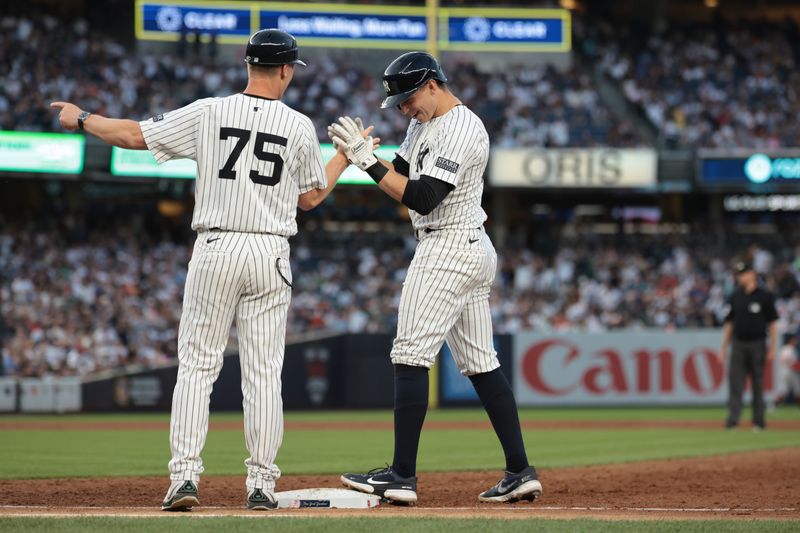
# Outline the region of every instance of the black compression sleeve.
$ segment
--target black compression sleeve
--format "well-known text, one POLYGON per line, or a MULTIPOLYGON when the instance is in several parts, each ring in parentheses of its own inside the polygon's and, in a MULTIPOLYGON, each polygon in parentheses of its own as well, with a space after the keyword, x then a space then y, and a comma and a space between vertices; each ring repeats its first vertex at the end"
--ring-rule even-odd
POLYGON ((428 215, 455 187, 455 186, 441 180, 425 175, 418 180, 409 180, 406 186, 402 199, 402 203, 411 209, 422 215, 428 215))
POLYGON ((409 176, 410 168, 409 163, 397 154, 392 163, 395 171, 400 174, 407 177, 409 176))

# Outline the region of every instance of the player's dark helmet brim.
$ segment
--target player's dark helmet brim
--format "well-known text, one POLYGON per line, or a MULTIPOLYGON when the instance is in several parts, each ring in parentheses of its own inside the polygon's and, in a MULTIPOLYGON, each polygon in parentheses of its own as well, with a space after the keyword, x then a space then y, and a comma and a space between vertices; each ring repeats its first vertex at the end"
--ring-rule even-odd
POLYGON ((404 93, 398 94, 385 98, 382 102, 380 107, 383 109, 390 108, 398 107, 404 102, 412 96, 416 89, 404 93))
POLYGON ((299 52, 296 40, 291 34, 275 28, 271 28, 258 31, 251 36, 247 45, 245 62, 254 65, 276 66, 286 64, 294 64, 302 66, 306 66, 305 62, 299 59, 299 52))
POLYGON ((407 100, 429 80, 433 79, 443 83, 447 83, 447 78, 439 64, 433 56, 424 52, 410 52, 400 56, 391 63, 386 69, 383 76, 383 85, 386 97, 381 104, 381 108, 397 107, 407 100))

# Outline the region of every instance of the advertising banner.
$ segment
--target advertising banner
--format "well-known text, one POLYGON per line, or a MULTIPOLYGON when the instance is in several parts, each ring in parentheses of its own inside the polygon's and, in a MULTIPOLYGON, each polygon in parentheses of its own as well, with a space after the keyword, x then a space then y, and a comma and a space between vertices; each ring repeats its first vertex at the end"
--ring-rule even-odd
POLYGON ((245 44, 255 25, 252 12, 248 3, 218 2, 149 2, 137 0, 136 7, 136 34, 138 39, 177 41, 182 34, 212 34, 217 36, 220 42, 238 43, 245 44))
POLYGON ((245 45, 249 35, 262 28, 279 28, 294 35, 301 46, 403 49, 424 48, 429 33, 425 9, 420 7, 368 6, 318 3, 266 2, 236 2, 168 1, 154 2, 136 0, 136 35, 139 40, 178 41, 183 34, 215 35, 219 43, 245 45))
POLYGON ((79 377, 57 377, 49 376, 42 378, 23 378, 19 380, 20 400, 20 412, 76 412, 81 410, 81 382, 79 377))
MULTIPOLYGON (((112 147, 110 170, 112 175, 117 176, 146 177, 192 179, 196 179, 197 165, 195 161, 188 159, 175 159, 159 165, 148 150, 132 150, 112 147)), ((344 171, 339 179, 338 184, 375 185, 375 180, 352 164, 344 171)), ((392 161, 400 147, 396 145, 388 145, 379 147, 375 152, 375 156, 392 161)), ((336 149, 331 143, 320 144, 324 164, 334 156, 336 149)))
MULTIPOLYGON (((547 405, 723 405, 727 397, 727 373, 716 357, 721 339, 721 330, 635 332, 627 331, 600 333, 521 333, 514 336, 514 389, 518 404, 527 406, 547 405)), ((765 391, 772 391, 773 366, 769 364, 765 372, 765 391)))
POLYGON ((607 148, 571 149, 492 149, 489 167, 489 181, 495 187, 553 188, 654 188, 657 183, 657 151, 650 149, 623 149, 607 148))
POLYGON ((294 35, 301 46, 378 49, 426 49, 428 41, 436 39, 441 50, 492 52, 568 52, 571 48, 571 14, 567 9, 442 8, 430 17, 425 6, 353 5, 338 3, 252 2, 170 0, 154 1, 136 0, 136 38, 142 40, 179 41, 182 35, 214 35, 219 43, 244 44, 248 35, 262 28, 279 28, 294 35))
POLYGON ((0 171, 47 173, 72 174, 78 174, 82 172, 84 164, 84 158, 85 136, 78 134, 48 133, 8 131, 0 131, 0 171))
POLYGON ((709 188, 724 188, 740 190, 800 190, 800 147, 762 152, 744 149, 717 149, 699 150, 698 155, 698 163, 697 180, 699 185, 709 188))
POLYGON ((17 386, 16 379, 11 377, 0 377, 0 412, 12 412, 16 410, 17 400, 17 386))
POLYGON ((147 150, 132 150, 112 146, 110 169, 112 175, 121 176, 159 177, 170 178, 196 179, 197 165, 195 161, 190 159, 174 159, 158 165, 152 153, 147 150))
POLYGON ((428 26, 424 9, 416 8, 383 6, 379 5, 363 6, 320 4, 280 4, 264 3, 260 13, 260 28, 276 27, 288 32, 297 38, 300 46, 324 46, 353 48, 424 49, 428 33, 428 26))
POLYGON ((461 9, 442 9, 440 14, 439 29, 439 45, 442 50, 503 51, 569 51, 571 47, 571 20, 569 11, 558 9, 459 8, 461 9))
POLYGON ((745 212, 749 211, 760 212, 776 212, 780 211, 791 212, 795 212, 800 211, 800 194, 780 194, 750 195, 743 194, 726 196, 723 200, 723 206, 726 211, 733 212, 745 212))
MULTIPOLYGON (((387 408, 393 406, 393 369, 389 356, 392 340, 389 334, 354 334, 327 337, 287 344, 281 378, 283 404, 285 409, 298 409, 387 408)), ((82 388, 84 412, 127 411, 170 411, 173 391, 177 379, 178 365, 174 364, 157 368, 140 370, 118 375, 84 380, 82 388)), ((238 354, 227 354, 210 398, 210 410, 215 411, 238 411, 242 410, 241 366, 238 354)), ((53 403, 51 399, 45 399, 40 410, 45 411, 53 403)), ((37 388, 38 397, 43 393, 37 388)))

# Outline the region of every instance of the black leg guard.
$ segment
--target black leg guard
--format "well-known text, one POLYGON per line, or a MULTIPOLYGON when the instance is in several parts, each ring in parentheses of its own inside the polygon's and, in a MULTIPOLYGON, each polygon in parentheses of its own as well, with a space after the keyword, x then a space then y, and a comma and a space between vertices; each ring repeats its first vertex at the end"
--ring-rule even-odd
POLYGON ((395 389, 394 430, 395 434, 394 457, 392 467, 396 473, 403 477, 410 477, 416 475, 416 461, 420 436, 428 405, 428 368, 397 364, 395 368, 395 389))
POLYGON ((486 411, 503 448, 506 461, 506 470, 513 473, 518 473, 528 466, 528 462, 521 433, 517 407, 511 387, 502 371, 498 368, 490 372, 469 376, 478 395, 486 411))

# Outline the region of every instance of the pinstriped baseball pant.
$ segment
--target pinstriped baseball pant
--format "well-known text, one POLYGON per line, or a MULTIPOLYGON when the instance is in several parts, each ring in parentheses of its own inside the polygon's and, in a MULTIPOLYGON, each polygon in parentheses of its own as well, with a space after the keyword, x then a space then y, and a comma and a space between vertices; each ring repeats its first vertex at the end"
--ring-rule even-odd
POLYGON ((443 342, 447 341, 461 374, 470 375, 492 371, 500 366, 494 351, 489 296, 497 265, 497 256, 491 241, 482 228, 466 230, 440 230, 429 233, 419 232, 420 239, 403 285, 399 309, 398 328, 391 352, 392 363, 431 368, 443 342))
POLYGON ((215 231, 200 233, 195 243, 186 282, 178 342, 179 371, 173 395, 170 438, 172 458, 168 464, 172 481, 191 479, 197 481, 204 468, 200 455, 207 437, 210 393, 220 371, 232 321, 236 319, 241 364, 245 438, 250 457, 246 459, 248 489, 259 488, 272 491, 281 472, 273 462, 283 438, 283 415, 281 393, 281 372, 284 355, 287 314, 291 295, 291 274, 289 264, 289 244, 285 238, 273 235, 215 231))

